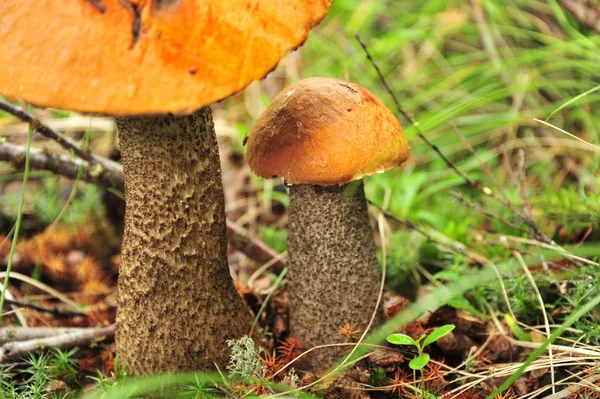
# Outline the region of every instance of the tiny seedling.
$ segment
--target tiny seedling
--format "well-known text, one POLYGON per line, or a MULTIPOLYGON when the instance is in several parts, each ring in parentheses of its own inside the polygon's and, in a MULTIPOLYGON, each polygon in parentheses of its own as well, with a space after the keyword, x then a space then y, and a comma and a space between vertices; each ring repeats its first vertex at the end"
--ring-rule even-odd
POLYGON ((448 324, 437 328, 427 336, 427 334, 423 334, 416 340, 409 336, 404 334, 397 333, 387 336, 386 340, 390 343, 397 345, 411 345, 416 347, 419 355, 409 362, 409 367, 413 370, 422 370, 428 363, 430 359, 429 354, 423 352, 424 348, 438 340, 452 331, 456 326, 452 324, 448 324))
MULTIPOLYGON (((423 381, 423 370, 430 360, 429 354, 423 352, 424 348, 438 340, 452 331, 456 326, 452 324, 448 324, 437 328, 429 334, 423 334, 416 340, 405 334, 396 333, 387 336, 386 340, 390 343, 397 345, 410 345, 416 347, 418 352, 418 356, 414 358, 409 362, 409 366, 414 372, 419 371, 421 374, 421 381, 423 381)), ((426 396, 424 389, 421 392, 425 398, 426 396)))

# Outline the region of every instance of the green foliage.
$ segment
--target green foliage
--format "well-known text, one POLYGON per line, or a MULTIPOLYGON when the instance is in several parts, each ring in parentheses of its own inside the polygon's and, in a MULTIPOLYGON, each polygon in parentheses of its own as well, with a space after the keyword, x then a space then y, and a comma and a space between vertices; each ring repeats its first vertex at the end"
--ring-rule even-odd
POLYGON ((0 368, 0 398, 23 399, 57 399, 66 397, 68 389, 67 384, 73 382, 77 372, 76 367, 78 362, 75 358, 77 348, 67 351, 62 351, 59 349, 55 349, 50 352, 37 355, 31 354, 24 362, 28 365, 23 369, 19 370, 13 367, 4 367, 0 368), (57 389, 57 387, 65 387, 65 389, 57 389))
POLYGON ((37 356, 31 354, 27 361, 28 367, 24 370, 24 374, 29 376, 23 381, 24 389, 23 396, 29 395, 35 398, 43 398, 45 393, 45 388, 48 384, 51 378, 49 371, 49 354, 44 354, 37 356))
POLYGON ((374 367, 376 368, 372 368, 369 376, 369 380, 368 381, 369 385, 376 387, 382 386, 386 384, 388 379, 386 370, 384 368, 380 367, 374 367))
POLYGON ((240 123, 235 124, 236 135, 232 138, 231 147, 234 152, 242 155, 245 154, 245 142, 250 132, 250 127, 246 124, 240 123))
MULTIPOLYGON (((96 383, 91 389, 89 393, 95 394, 99 397, 104 397, 105 393, 109 398, 111 392, 119 388, 120 382, 126 380, 128 376, 124 367, 120 365, 118 357, 114 359, 113 371, 110 376, 105 376, 104 373, 99 370, 96 371, 96 376, 87 377, 96 383)), ((121 394, 123 399, 129 399, 134 397, 126 394, 121 394)))
MULTIPOLYGON (((420 250, 425 240, 423 236, 415 232, 409 231, 393 231, 387 238, 387 246, 388 248, 386 260, 387 269, 386 282, 387 287, 406 297, 414 297, 416 294, 416 290, 420 283, 418 274, 416 270, 416 266, 421 259, 421 254, 420 250)), ((381 251, 378 254, 381 264, 381 251)))
MULTIPOLYGON (((536 223, 562 245, 574 244, 581 230, 593 226, 590 238, 597 242, 600 216, 599 154, 583 151, 561 135, 532 121, 532 117, 545 119, 598 145, 599 141, 600 99, 596 84, 600 79, 600 36, 590 34, 554 0, 479 1, 485 19, 479 22, 472 17, 469 2, 434 0, 423 2, 336 0, 328 16, 302 47, 303 76, 323 75, 352 80, 370 89, 389 106, 393 105, 351 34, 359 31, 405 109, 415 116, 423 133, 472 179, 486 179, 477 160, 468 153, 450 124, 454 124, 473 146, 477 156, 488 164, 511 203, 521 210, 525 204, 501 160, 502 151, 506 151, 513 169, 516 150, 525 149, 528 187, 536 223), (572 162, 575 169, 559 179, 572 162)), ((513 250, 537 251, 536 247, 514 245, 501 236, 522 237, 526 235, 461 204, 449 195, 451 188, 461 192, 466 198, 501 219, 527 228, 514 214, 490 198, 469 189, 430 148, 417 139, 414 127, 402 121, 411 145, 411 160, 405 169, 371 177, 366 186, 368 197, 398 216, 411 221, 440 237, 464 244, 499 265, 507 262, 513 250)), ((416 287, 420 281, 416 266, 421 266, 451 290, 451 295, 440 289, 421 300, 375 334, 396 329, 425 310, 445 303, 482 315, 486 303, 499 313, 509 314, 503 291, 509 292, 509 305, 520 323, 541 324, 541 307, 521 269, 501 269, 502 287, 492 274, 477 280, 482 272, 463 255, 450 252, 408 228, 395 226, 388 238, 388 286, 404 294, 404 287, 416 287)), ((571 318, 600 292, 600 269, 593 265, 562 266, 550 264, 550 274, 542 270, 537 259, 530 266, 552 324, 570 325, 584 333, 575 337, 595 346, 600 342, 600 315, 597 307, 571 318)), ((64 206, 65 193, 59 193, 58 183, 44 180, 44 188, 33 197, 36 216, 51 224, 64 206)), ((57 372, 31 363, 27 372, 14 376, 14 370, 3 369, 2 394, 20 399, 24 388, 17 380, 42 385, 45 377, 57 372)), ((79 193, 61 220, 69 224, 99 209, 98 193, 91 188, 79 193)), ((125 399, 128 388, 138 383, 137 392, 151 392, 155 381, 98 377, 98 383, 125 399)), ((188 389, 189 396, 210 397, 211 380, 202 373, 184 376, 165 376, 188 389)), ((259 226, 261 238, 278 251, 285 250, 286 230, 259 226)), ((244 345, 236 343, 236 366, 252 375, 256 354, 252 343, 252 356, 244 345)), ((233 150, 240 151, 249 125, 239 124, 233 150)), ((287 194, 272 190, 264 195, 287 206, 287 194)), ((415 370, 428 363, 422 353, 410 362, 415 370)), ((17 200, 5 198, 4 208, 16 208, 17 200)), ((414 341, 425 347, 425 338, 414 341)), ((483 182, 496 190, 491 180, 483 182)), ((62 372, 70 368, 63 361, 62 372)))
POLYGON ((397 345, 407 345, 416 347, 418 352, 418 356, 412 359, 409 364, 409 367, 414 370, 421 370, 426 366, 430 359, 428 354, 423 352, 424 348, 428 346, 451 332, 455 327, 455 325, 449 324, 437 328, 429 334, 423 334, 416 340, 409 336, 404 334, 397 333, 389 335, 385 338, 388 342, 397 345))
POLYGON ((210 399, 218 397, 223 395, 219 395, 219 391, 209 384, 208 384, 196 375, 193 381, 185 384, 182 384, 180 389, 177 394, 177 398, 204 399, 210 399))
POLYGON ((600 192, 593 192, 583 187, 569 186, 559 190, 550 190, 546 191, 542 194, 532 197, 532 204, 543 209, 546 217, 555 221, 563 226, 567 233, 571 233, 577 229, 587 227, 591 224, 599 224, 600 220, 600 192))
POLYGON ((258 228, 260 237, 267 245, 275 250, 280 253, 285 251, 287 247, 287 229, 280 229, 270 226, 259 225, 258 228))
MULTIPOLYGON (((587 265, 571 274, 569 278, 572 283, 566 296, 561 296, 556 305, 557 311, 559 311, 566 317, 573 311, 582 307, 596 295, 600 290, 600 266, 596 265, 587 265)), ((582 337, 583 342, 590 345, 600 345, 600 309, 596 308, 595 309, 576 320, 573 326, 577 329, 583 331, 582 337)), ((580 340, 580 334, 575 337, 580 340)))
MULTIPOLYGON (((36 191, 33 196, 33 204, 36 216, 40 221, 46 224, 52 224, 62 212, 66 202, 62 197, 61 189, 62 187, 59 183, 59 179, 55 177, 48 177, 43 179, 43 187, 36 191)), ((91 215, 96 215, 102 212, 102 206, 99 189, 95 185, 89 184, 85 184, 82 192, 78 195, 74 197, 72 202, 67 208, 62 216, 61 222, 67 225, 73 225, 82 222, 91 215)))
POLYGON ((433 226, 442 227, 448 220, 443 213, 437 211, 444 208, 442 201, 438 201, 439 194, 454 187, 464 184, 463 179, 457 176, 451 176, 435 181, 425 172, 415 172, 399 175, 399 171, 391 171, 387 173, 370 177, 366 189, 367 197, 380 204, 389 190, 389 203, 387 210, 402 219, 409 219, 414 222, 424 222, 433 226), (435 204, 440 206, 431 206, 435 204))
POLYGON ((62 209, 62 201, 59 190, 60 190, 59 179, 53 176, 43 179, 43 186, 34 193, 33 201, 36 217, 45 224, 51 224, 59 215, 62 209))
POLYGON ((53 358, 50 367, 50 371, 53 376, 66 382, 74 381, 77 373, 77 366, 79 362, 75 357, 75 356, 78 351, 78 347, 67 351, 63 351, 58 348, 52 352, 53 358))

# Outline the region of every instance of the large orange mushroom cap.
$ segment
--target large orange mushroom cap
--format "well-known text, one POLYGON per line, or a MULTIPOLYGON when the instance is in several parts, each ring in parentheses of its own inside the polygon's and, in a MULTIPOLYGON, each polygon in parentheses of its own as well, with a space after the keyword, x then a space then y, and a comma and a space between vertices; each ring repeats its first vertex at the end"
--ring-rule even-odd
POLYGON ((286 51, 295 48, 303 42, 311 29, 325 16, 333 0, 8 0, 0 0, 0 93, 11 98, 20 98, 35 105, 115 115, 185 114, 226 97, 242 89, 252 81, 262 79, 277 63, 286 51))
POLYGON ((288 182, 294 184, 342 185, 369 175, 380 173, 400 165, 408 159, 409 147, 400 124, 390 110, 370 92, 359 85, 331 78, 310 78, 299 81, 280 92, 256 122, 248 140, 247 159, 252 170, 261 177, 282 177, 288 182))

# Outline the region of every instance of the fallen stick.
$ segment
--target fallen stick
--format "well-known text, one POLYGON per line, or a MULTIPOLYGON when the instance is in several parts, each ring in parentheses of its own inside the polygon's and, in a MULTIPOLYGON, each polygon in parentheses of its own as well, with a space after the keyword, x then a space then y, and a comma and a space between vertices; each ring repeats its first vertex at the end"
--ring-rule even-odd
POLYGON ((74 332, 43 338, 7 343, 0 347, 0 364, 23 357, 33 352, 40 351, 44 351, 55 348, 64 349, 80 346, 86 346, 93 341, 103 337, 113 337, 115 332, 115 324, 106 327, 96 328, 87 328, 81 331, 74 332))
MULTIPOLYGON (((104 169, 100 172, 91 168, 89 162, 78 158, 74 158, 68 155, 59 155, 48 152, 48 151, 30 148, 30 164, 32 169, 37 170, 47 170, 68 178, 75 179, 80 168, 82 173, 80 178, 85 181, 106 187, 116 186, 118 189, 123 190, 123 183, 122 168, 118 165, 110 169, 104 169)), ((24 166, 26 148, 25 147, 4 142, 0 142, 0 160, 10 162, 16 169, 21 170, 24 166)))
POLYGON ((89 330, 89 328, 65 327, 24 327, 9 326, 0 328, 0 345, 12 342, 32 340, 33 339, 45 338, 53 336, 60 335, 89 330))
POLYGON ((62 318, 67 318, 77 316, 88 316, 82 311, 76 311, 62 310, 58 308, 48 307, 43 306, 36 304, 24 301, 6 298, 5 300, 5 304, 13 306, 17 308, 26 308, 41 312, 53 314, 54 316, 62 318))
POLYGON ((29 123, 32 130, 44 136, 53 140, 63 147, 66 151, 71 151, 80 158, 88 162, 91 170, 97 171, 99 173, 104 170, 108 170, 110 173, 114 173, 119 167, 118 163, 103 157, 99 157, 86 149, 82 148, 79 144, 70 138, 55 130, 43 123, 32 114, 19 107, 2 100, 0 100, 0 109, 13 115, 25 122, 29 123))

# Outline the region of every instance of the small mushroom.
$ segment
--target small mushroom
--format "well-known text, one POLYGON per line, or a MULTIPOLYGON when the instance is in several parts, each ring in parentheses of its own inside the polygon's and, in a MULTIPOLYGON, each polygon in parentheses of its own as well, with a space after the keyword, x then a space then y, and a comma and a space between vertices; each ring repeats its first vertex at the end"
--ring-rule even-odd
MULTIPOLYGON (((280 92, 256 122, 248 140, 247 159, 252 170, 261 177, 282 177, 289 187, 290 202, 288 239, 290 328, 291 334, 309 347, 346 341, 339 331, 345 324, 352 329, 364 331, 376 306, 380 282, 380 275, 373 234, 369 221, 362 178, 401 165, 408 157, 409 148, 401 127, 394 115, 369 91, 355 84, 329 78, 310 78, 298 82, 280 92)), ((331 349, 313 351, 308 357, 310 365, 317 370, 323 370, 331 365, 347 348, 338 347, 331 349)), ((381 307, 377 311, 376 323, 382 318, 381 307)))
POLYGON ((224 201, 217 144, 210 108, 202 108, 244 88, 249 83, 263 78, 287 51, 301 45, 310 31, 325 15, 332 1, 212 0, 127 1, 122 0, 1 0, 0 5, 0 94, 42 106, 116 115, 125 174, 126 218, 120 269, 116 343, 117 354, 129 373, 135 374, 166 371, 208 369, 227 364, 229 353, 225 340, 242 336, 249 331, 251 316, 235 289, 227 267, 224 201))

